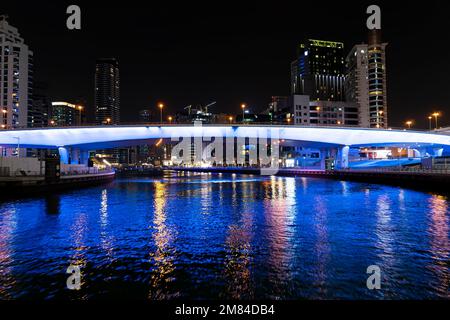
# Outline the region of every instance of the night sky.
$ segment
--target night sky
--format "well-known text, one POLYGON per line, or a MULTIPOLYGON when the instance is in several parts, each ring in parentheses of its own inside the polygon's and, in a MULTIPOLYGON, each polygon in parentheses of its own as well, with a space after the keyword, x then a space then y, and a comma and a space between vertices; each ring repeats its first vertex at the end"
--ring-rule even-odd
POLYGON ((345 42, 347 52, 356 43, 366 42, 366 7, 371 4, 378 4, 382 10, 382 22, 383 40, 388 43, 387 55, 390 126, 399 127, 408 119, 416 119, 418 127, 428 128, 427 115, 436 109, 444 113, 443 123, 450 124, 450 92, 448 76, 450 72, 448 44, 450 5, 448 1, 406 2, 392 1, 386 2, 344 1, 294 1, 253 2, 212 1, 202 4, 180 4, 176 1, 166 1, 156 5, 153 1, 113 1, 92 3, 79 1, 36 1, 28 3, 20 1, 1 1, 0 13, 9 15, 9 23, 16 27, 34 52, 35 64, 35 80, 47 82, 49 86, 48 92, 53 100, 73 101, 81 97, 87 100, 89 113, 93 114, 95 59, 101 57, 115 57, 119 59, 121 76, 121 115, 125 122, 136 121, 140 109, 148 108, 156 110, 156 102, 163 101, 167 106, 166 115, 173 114, 187 105, 217 101, 215 112, 237 113, 241 102, 247 103, 252 111, 260 111, 266 107, 272 95, 289 95, 290 62, 295 59, 296 46, 304 37, 345 42), (82 31, 66 29, 66 7, 71 4, 78 4, 82 11, 82 31))

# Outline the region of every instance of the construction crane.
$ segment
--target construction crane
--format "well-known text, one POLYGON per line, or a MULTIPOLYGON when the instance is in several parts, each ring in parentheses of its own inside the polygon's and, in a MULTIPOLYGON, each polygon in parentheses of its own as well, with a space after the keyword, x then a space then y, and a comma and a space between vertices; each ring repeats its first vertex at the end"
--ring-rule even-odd
POLYGON ((216 101, 215 101, 211 103, 210 103, 204 107, 205 109, 205 113, 208 113, 208 107, 210 107, 216 104, 216 101))
POLYGON ((192 114, 191 113, 192 105, 189 105, 185 107, 184 110, 187 109, 188 109, 188 115, 192 114))

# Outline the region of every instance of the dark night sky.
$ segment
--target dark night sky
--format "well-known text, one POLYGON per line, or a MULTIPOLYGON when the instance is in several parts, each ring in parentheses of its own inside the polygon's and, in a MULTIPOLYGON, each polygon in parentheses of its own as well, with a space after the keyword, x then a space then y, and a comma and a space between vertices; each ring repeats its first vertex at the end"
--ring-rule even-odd
POLYGON ((37 1, 28 4, 21 1, 1 1, 0 13, 8 14, 10 23, 18 28, 35 55, 35 80, 48 82, 51 99, 72 101, 80 97, 86 98, 92 114, 93 104, 95 58, 100 57, 118 57, 121 71, 121 113, 124 121, 136 121, 139 108, 155 108, 158 101, 167 103, 167 115, 187 105, 217 101, 216 111, 237 113, 241 102, 245 102, 255 111, 263 110, 272 95, 288 95, 290 63, 295 57, 296 45, 306 37, 344 42, 348 51, 353 44, 366 42, 365 11, 369 4, 379 4, 382 10, 383 39, 389 43, 387 54, 390 119, 391 126, 401 126, 406 119, 415 119, 420 127, 428 127, 426 116, 433 110, 443 111, 445 124, 450 124, 450 94, 448 77, 450 70, 448 43, 450 2, 431 0, 422 5, 411 2, 391 1, 387 2, 345 1, 297 1, 293 2, 275 1, 269 3, 244 1, 237 2, 221 1, 183 5, 173 1, 157 5, 150 1, 93 2, 37 1), (82 31, 69 31, 66 27, 66 7, 71 4, 79 4, 82 11, 82 31))

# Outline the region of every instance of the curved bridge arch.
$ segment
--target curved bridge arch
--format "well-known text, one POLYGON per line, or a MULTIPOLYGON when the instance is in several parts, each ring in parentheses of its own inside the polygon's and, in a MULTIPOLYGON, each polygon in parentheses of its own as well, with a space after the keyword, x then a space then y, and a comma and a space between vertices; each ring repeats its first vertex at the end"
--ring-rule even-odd
POLYGON ((73 128, 51 128, 41 129, 7 130, 0 132, 0 147, 15 147, 19 142, 21 147, 28 148, 44 148, 75 147, 79 149, 95 149, 137 145, 151 139, 187 137, 247 137, 251 138, 275 136, 280 139, 292 141, 299 145, 320 146, 320 145, 361 147, 368 146, 392 146, 416 148, 431 147, 450 149, 450 136, 432 133, 411 131, 354 128, 319 127, 246 125, 242 126, 224 125, 205 125, 201 126, 187 125, 169 125, 161 126, 154 125, 150 126, 100 126, 73 128))

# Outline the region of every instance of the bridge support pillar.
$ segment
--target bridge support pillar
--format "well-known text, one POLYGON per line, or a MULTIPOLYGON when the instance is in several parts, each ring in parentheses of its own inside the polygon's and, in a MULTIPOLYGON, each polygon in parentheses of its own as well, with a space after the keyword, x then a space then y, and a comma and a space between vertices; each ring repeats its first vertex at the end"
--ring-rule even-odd
POLYGON ((427 157, 429 155, 426 148, 420 148, 418 149, 414 149, 414 152, 418 157, 423 158, 427 157))
POLYGON ((433 156, 436 157, 442 157, 443 153, 443 148, 433 148, 433 156))
POLYGON ((330 150, 326 149, 320 149, 320 158, 321 156, 320 163, 320 168, 321 170, 325 170, 326 168, 326 158, 329 156, 330 150))
POLYGON ((60 157, 60 162, 64 164, 69 164, 69 154, 67 148, 63 147, 59 147, 58 149, 60 157))
POLYGON ((89 155, 89 151, 85 150, 80 150, 79 155, 79 164, 88 165, 89 155))
POLYGON ((79 149, 71 148, 70 153, 70 164, 80 164, 80 154, 79 149))
POLYGON ((345 146, 341 148, 340 148, 338 152, 339 165, 339 169, 347 169, 349 166, 349 152, 350 148, 349 146, 345 146))

